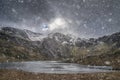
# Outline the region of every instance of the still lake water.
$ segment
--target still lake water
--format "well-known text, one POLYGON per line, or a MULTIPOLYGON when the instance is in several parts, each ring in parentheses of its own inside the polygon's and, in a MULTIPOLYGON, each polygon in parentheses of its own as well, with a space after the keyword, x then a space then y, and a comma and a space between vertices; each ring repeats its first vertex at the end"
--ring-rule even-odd
POLYGON ((112 70, 112 67, 108 66, 87 66, 78 64, 70 63, 65 63, 57 61, 33 61, 29 62, 12 62, 0 63, 0 69, 15 69, 24 71, 28 72, 41 73, 51 73, 64 74, 79 73, 86 73, 101 72, 108 72, 112 70))

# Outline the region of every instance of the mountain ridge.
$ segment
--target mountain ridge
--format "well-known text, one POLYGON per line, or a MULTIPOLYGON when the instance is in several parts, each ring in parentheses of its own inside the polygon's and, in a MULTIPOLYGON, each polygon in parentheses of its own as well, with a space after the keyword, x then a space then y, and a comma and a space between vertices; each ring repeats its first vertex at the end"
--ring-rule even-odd
MULTIPOLYGON (((97 39, 93 38, 87 39, 77 38, 77 39, 72 37, 68 35, 65 35, 61 33, 52 33, 47 36, 45 36, 41 33, 35 33, 31 31, 27 30, 23 30, 15 28, 7 27, 2 27, 0 31, 0 61, 13 61, 39 60, 60 60, 70 62, 74 62, 83 64, 100 65, 112 65, 112 66, 120 63, 119 61, 120 59, 120 32, 115 33, 111 35, 101 37, 97 39), (34 38, 39 37, 38 40, 31 40, 30 37, 31 36, 34 38), (107 64, 104 62, 109 61, 110 64, 107 64), (98 61, 92 61, 98 58, 98 61), (115 60, 113 57, 115 57, 116 56, 115 60), (112 60, 113 58, 113 62, 112 60), (45 37, 42 37, 43 36, 45 37), (107 57, 108 56, 110 57, 107 57)), ((116 67, 115 65, 115 68, 118 68, 118 66, 116 67)))

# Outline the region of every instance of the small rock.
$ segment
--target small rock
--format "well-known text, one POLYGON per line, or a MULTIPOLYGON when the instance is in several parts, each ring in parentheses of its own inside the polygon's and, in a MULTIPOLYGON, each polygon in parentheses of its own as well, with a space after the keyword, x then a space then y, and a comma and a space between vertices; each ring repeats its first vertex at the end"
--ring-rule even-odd
POLYGON ((109 61, 105 61, 106 66, 107 65, 110 65, 112 63, 109 61))

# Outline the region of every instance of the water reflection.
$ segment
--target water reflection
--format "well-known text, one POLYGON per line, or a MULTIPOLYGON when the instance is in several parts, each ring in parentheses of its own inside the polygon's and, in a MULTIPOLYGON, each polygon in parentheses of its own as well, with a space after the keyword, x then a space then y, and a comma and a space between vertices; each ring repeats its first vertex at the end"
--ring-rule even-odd
POLYGON ((71 63, 65 63, 54 61, 34 61, 32 62, 16 62, 2 63, 0 64, 0 68, 3 69, 14 69, 21 70, 29 72, 42 73, 60 73, 58 74, 65 73, 85 73, 100 72, 107 72, 111 70, 112 68, 113 67, 103 66, 88 66, 82 65, 71 63))

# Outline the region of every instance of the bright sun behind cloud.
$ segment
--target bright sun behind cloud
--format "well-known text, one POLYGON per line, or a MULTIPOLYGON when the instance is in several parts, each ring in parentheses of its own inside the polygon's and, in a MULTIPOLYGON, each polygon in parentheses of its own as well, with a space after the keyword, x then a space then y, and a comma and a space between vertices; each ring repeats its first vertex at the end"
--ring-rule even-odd
POLYGON ((53 20, 52 20, 50 24, 47 26, 49 26, 49 30, 52 30, 50 31, 57 29, 65 29, 63 28, 67 27, 67 21, 66 23, 65 19, 61 18, 57 18, 53 20))

